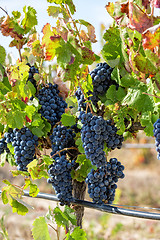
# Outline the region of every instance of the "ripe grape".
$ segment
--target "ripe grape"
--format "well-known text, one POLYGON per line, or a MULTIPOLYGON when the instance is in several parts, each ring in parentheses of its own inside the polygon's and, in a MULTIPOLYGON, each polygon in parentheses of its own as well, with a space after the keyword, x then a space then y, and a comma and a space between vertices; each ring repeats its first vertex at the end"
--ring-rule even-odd
POLYGON ((53 164, 50 164, 48 174, 49 172, 50 178, 48 179, 48 183, 51 183, 54 189, 58 199, 60 201, 60 205, 70 205, 70 203, 73 199, 72 194, 73 187, 72 183, 72 179, 71 174, 72 164, 67 160, 65 155, 60 156, 62 157, 57 156, 54 160, 53 164))
POLYGON ((59 94, 58 85, 56 84, 53 85, 50 83, 46 85, 46 86, 39 90, 39 95, 38 93, 37 97, 41 106, 40 112, 42 116, 48 120, 51 124, 53 126, 58 122, 60 121, 61 117, 61 116, 65 111, 66 106, 67 108, 67 104, 59 94))
POLYGON ((83 145, 85 152, 86 157, 92 162, 92 164, 98 166, 96 167, 104 166, 106 161, 105 152, 103 151, 104 145, 104 137, 103 137, 105 129, 105 121, 102 117, 98 116, 93 116, 92 113, 88 113, 80 112, 80 116, 79 117, 83 125, 82 129, 81 130, 81 137, 83 144, 83 145))
POLYGON ((75 143, 74 138, 76 135, 73 131, 72 129, 68 129, 66 126, 58 125, 53 129, 52 135, 50 137, 52 145, 52 149, 51 156, 55 155, 56 152, 60 151, 60 154, 62 155, 66 154, 66 150, 62 151, 64 148, 69 148, 75 146, 75 143))
POLYGON ((28 63, 26 64, 30 67, 29 72, 29 76, 27 81, 30 81, 34 86, 36 90, 37 93, 37 89, 36 80, 34 78, 34 74, 37 73, 39 73, 38 69, 33 66, 32 66, 28 63))
POLYGON ((111 204, 114 200, 115 195, 115 191, 117 187, 117 183, 119 178, 124 178, 123 169, 124 171, 124 166, 115 158, 111 158, 109 162, 104 166, 97 168, 97 170, 92 169, 90 173, 88 175, 86 179, 86 183, 88 184, 88 192, 91 199, 92 199, 94 203, 103 204, 103 203, 107 203, 111 204))
POLYGON ((92 79, 93 89, 93 91, 91 99, 94 105, 96 105, 99 99, 98 95, 103 95, 109 88, 112 85, 116 85, 116 88, 118 88, 118 84, 114 81, 111 78, 111 74, 113 70, 106 62, 102 63, 99 63, 97 64, 95 69, 90 72, 90 75, 92 79))
POLYGON ((4 134, 4 138, 7 143, 12 143, 12 145, 14 148, 14 154, 15 162, 18 166, 17 167, 18 170, 23 171, 27 171, 27 167, 26 167, 35 157, 35 146, 39 145, 38 144, 38 138, 37 136, 32 134, 32 132, 26 127, 24 127, 21 129, 20 130, 16 128, 7 132, 4 134))
POLYGON ((153 133, 154 131, 155 142, 157 154, 157 159, 160 160, 160 119, 159 119, 154 123, 153 127, 154 125, 154 130, 153 133))

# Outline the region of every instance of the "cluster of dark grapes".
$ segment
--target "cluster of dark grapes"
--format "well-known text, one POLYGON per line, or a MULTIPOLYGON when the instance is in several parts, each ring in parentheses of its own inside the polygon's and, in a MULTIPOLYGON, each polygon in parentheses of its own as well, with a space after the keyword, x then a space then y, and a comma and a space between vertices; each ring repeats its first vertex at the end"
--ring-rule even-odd
POLYGON ((54 84, 48 83, 50 84, 46 84, 46 86, 39 90, 39 95, 38 93, 37 97, 41 106, 40 112, 42 116, 48 120, 51 124, 53 126, 58 122, 60 121, 61 117, 61 116, 65 111, 66 106, 67 108, 67 104, 59 94, 58 85, 56 84, 52 85, 54 84))
POLYGON ((7 142, 6 144, 5 138, 1 138, 3 139, 0 139, 0 156, 3 152, 4 153, 5 150, 8 154, 10 151, 8 147, 7 146, 7 142))
POLYGON ((37 89, 36 80, 34 78, 34 74, 37 73, 39 73, 38 69, 33 66, 32 66, 28 63, 26 64, 30 67, 29 72, 29 76, 27 81, 30 81, 34 86, 36 90, 37 93, 37 89))
POLYGON ((75 93, 76 99, 77 97, 78 107, 78 111, 84 110, 85 112, 86 108, 86 104, 85 99, 80 87, 78 87, 77 91, 75 93))
POLYGON ((110 120, 105 121, 101 116, 93 116, 92 113, 88 113, 80 112, 80 116, 79 117, 83 125, 82 129, 81 130, 81 137, 83 144, 83 145, 85 152, 86 157, 91 160, 92 164, 98 166, 96 167, 104 166, 106 161, 105 154, 103 150, 104 146, 104 142, 106 142, 107 147, 112 149, 112 150, 116 148, 121 148, 123 140, 124 140, 123 136, 117 134, 117 128, 113 125, 112 125, 110 120))
POLYGON ((154 124, 154 134, 156 147, 157 155, 157 159, 160 160, 160 119, 158 119, 154 124))
POLYGON ((83 145, 85 152, 86 157, 92 162, 92 164, 98 166, 96 167, 104 166, 106 161, 105 152, 103 151, 104 145, 104 137, 102 137, 106 134, 104 133, 105 129, 105 123, 104 119, 100 116, 93 116, 92 113, 88 113, 80 112, 80 116, 79 117, 83 125, 82 129, 81 130, 81 137, 83 144, 83 145))
POLYGON ((95 69, 90 72, 90 75, 92 79, 93 89, 93 97, 92 95, 91 99, 94 105, 96 105, 99 99, 98 96, 101 95, 102 95, 108 90, 111 85, 116 85, 117 89, 118 88, 118 84, 114 81, 111 78, 111 74, 113 70, 106 62, 102 63, 99 63, 97 64, 95 69))
POLYGON ((51 157, 52 155, 55 159, 55 153, 59 151, 61 155, 65 155, 66 154, 66 150, 62 151, 64 148, 67 148, 75 146, 75 142, 74 138, 76 135, 73 131, 72 129, 68 129, 66 126, 58 125, 53 129, 52 136, 51 134, 50 139, 52 144, 52 148, 51 157))
POLYGON ((55 128, 54 126, 52 134, 50 137, 52 145, 52 150, 51 155, 54 160, 54 163, 49 166, 49 174, 51 178, 50 178, 48 182, 53 184, 52 185, 55 190, 57 197, 59 200, 61 205, 65 205, 65 204, 69 205, 71 200, 72 200, 72 186, 71 169, 75 167, 77 165, 75 161, 74 160, 70 162, 67 160, 66 156, 67 152, 70 157, 70 160, 73 152, 73 156, 75 151, 68 148, 70 148, 75 146, 75 142, 74 138, 76 135, 72 129, 66 127, 59 124, 55 128), (67 148, 70 150, 69 151, 63 150, 67 148), (71 157, 70 155, 71 152, 71 157))
POLYGON ((27 167, 26 167, 35 157, 35 146, 39 145, 38 144, 38 138, 37 136, 32 134, 32 132, 26 127, 21 128, 20 130, 16 128, 12 130, 11 128, 10 131, 5 133, 4 136, 6 143, 12 143, 12 145, 14 148, 14 154, 15 162, 18 166, 17 165, 17 169, 23 171, 27 171, 27 167))
POLYGON ((111 120, 106 120, 105 123, 106 131, 105 129, 104 136, 104 140, 106 143, 107 147, 112 149, 113 151, 116 148, 120 149, 122 147, 122 143, 124 140, 124 139, 123 135, 118 135, 117 132, 117 128, 113 125, 111 120))
POLYGON ((62 157, 58 156, 54 159, 53 165, 52 163, 49 167, 49 171, 50 178, 48 179, 48 183, 51 183, 54 189, 58 199, 60 201, 60 205, 69 205, 73 198, 72 195, 72 188, 73 190, 72 179, 71 174, 72 164, 67 160, 65 155, 60 156, 62 157))
POLYGON ((95 203, 101 204, 106 203, 110 204, 114 201, 115 195, 115 191, 117 187, 117 183, 119 178, 124 178, 124 172, 123 174, 124 166, 115 158, 111 158, 109 162, 104 166, 101 167, 96 170, 92 169, 90 173, 88 175, 86 179, 86 183, 88 184, 88 192, 90 197, 93 201, 95 203))

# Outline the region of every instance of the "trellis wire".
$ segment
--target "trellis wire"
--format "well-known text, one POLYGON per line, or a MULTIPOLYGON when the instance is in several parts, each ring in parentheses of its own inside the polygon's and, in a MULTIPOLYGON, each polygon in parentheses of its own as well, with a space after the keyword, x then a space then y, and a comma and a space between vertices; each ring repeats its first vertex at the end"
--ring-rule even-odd
MULTIPOLYGON (((147 212, 143 211, 138 211, 122 208, 114 206, 116 205, 104 204, 103 205, 95 204, 95 203, 83 200, 73 199, 73 200, 71 203, 71 204, 85 207, 97 210, 104 212, 126 216, 141 218, 148 219, 156 220, 160 220, 160 214, 156 213, 147 212)), ((58 198, 54 195, 45 193, 39 192, 35 198, 39 198, 47 200, 59 202, 58 198)), ((29 195, 29 191, 24 191, 24 196, 28 197, 32 197, 29 195)), ((0 195, 2 192, 3 191, 0 191, 0 195)), ((130 207, 132 206, 127 206, 130 207)), ((151 207, 150 209, 152 209, 151 207)), ((156 209, 155 207, 154 209, 156 209)), ((158 208, 157 210, 159 210, 158 208)), ((18 202, 18 199, 17 200, 18 202)))
MULTIPOLYGON (((132 206, 119 205, 121 207, 117 207, 116 204, 111 205, 109 204, 102 204, 104 205, 95 204, 95 203, 83 200, 74 199, 71 203, 71 204, 85 207, 98 210, 104 212, 126 216, 141 218, 148 219, 156 220, 160 220, 160 214, 156 213, 147 212, 143 211, 139 211, 128 209, 122 208, 122 206, 124 207, 133 208, 149 209, 160 210, 159 208, 142 207, 132 206)), ((133 144, 127 143, 129 144, 123 144, 123 147, 126 148, 155 148, 155 144, 148 143, 142 144, 133 144)), ((47 200, 59 202, 58 198, 54 195, 45 193, 39 192, 35 198, 39 198, 47 200)), ((29 191, 24 191, 24 196, 28 197, 32 197, 29 195, 29 191)), ((0 195, 2 193, 1 189, 0 191, 0 195)))

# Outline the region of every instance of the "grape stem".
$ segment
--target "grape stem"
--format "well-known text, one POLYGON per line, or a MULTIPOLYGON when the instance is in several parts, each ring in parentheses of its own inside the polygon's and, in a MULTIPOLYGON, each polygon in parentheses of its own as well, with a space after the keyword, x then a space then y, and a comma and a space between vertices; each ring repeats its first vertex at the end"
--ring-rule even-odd
POLYGON ((50 224, 47 225, 49 226, 56 232, 57 236, 57 240, 60 240, 59 236, 59 232, 58 229, 56 229, 50 224))

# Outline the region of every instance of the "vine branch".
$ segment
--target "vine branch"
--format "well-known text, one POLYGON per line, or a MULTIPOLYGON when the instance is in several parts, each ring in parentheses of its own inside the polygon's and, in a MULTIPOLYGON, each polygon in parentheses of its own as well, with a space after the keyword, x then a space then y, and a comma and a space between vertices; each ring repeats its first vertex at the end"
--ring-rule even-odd
POLYGON ((5 12, 6 15, 10 15, 8 13, 5 9, 0 6, 0 9, 5 12))

